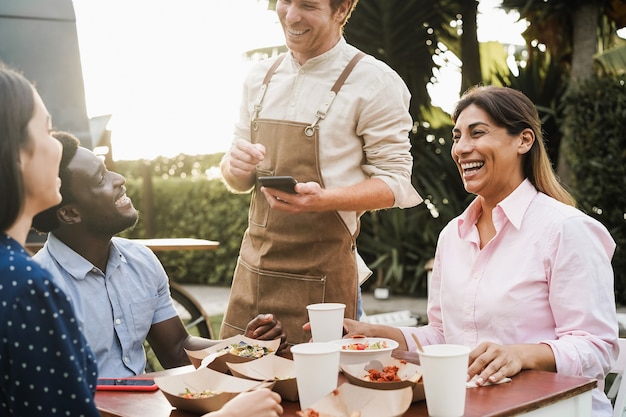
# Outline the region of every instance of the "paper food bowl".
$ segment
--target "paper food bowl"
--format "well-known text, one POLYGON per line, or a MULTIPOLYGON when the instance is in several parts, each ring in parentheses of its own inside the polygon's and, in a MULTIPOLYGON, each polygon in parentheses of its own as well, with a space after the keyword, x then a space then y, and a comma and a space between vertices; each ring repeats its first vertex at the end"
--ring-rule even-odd
POLYGON ((349 417, 356 412, 360 412, 360 417, 398 417, 403 415, 408 409, 411 403, 412 394, 410 386, 394 390, 378 390, 366 388, 346 383, 344 383, 335 390, 312 405, 309 409, 303 410, 301 415, 308 417, 307 410, 313 410, 318 413, 319 417, 349 417))
POLYGON ((252 361, 259 358, 242 356, 232 353, 231 349, 233 345, 242 346, 246 345, 248 346, 266 348, 266 354, 259 357, 268 355, 274 355, 280 346, 280 339, 270 341, 258 340, 249 338, 242 335, 238 335, 223 340, 210 348, 194 351, 184 349, 187 355, 194 367, 199 368, 206 357, 212 354, 217 355, 213 361, 206 366, 209 368, 224 373, 230 372, 225 362, 235 363, 239 363, 252 361))
POLYGON ((233 376, 250 379, 258 381, 273 381, 275 383, 272 389, 276 392, 280 394, 282 398, 291 401, 298 401, 298 395, 295 370, 295 366, 293 360, 288 359, 275 355, 268 355, 264 357, 253 361, 238 363, 233 363, 227 362, 226 364, 233 376))
POLYGON ((354 337, 352 338, 341 339, 330 342, 341 346, 340 361, 341 364, 352 364, 365 363, 375 359, 381 361, 391 358, 391 352, 400 345, 395 340, 376 337, 354 337), (354 349, 358 345, 363 345, 367 347, 363 350, 354 349), (374 348, 374 347, 382 345, 385 347, 374 348))
POLYGON ((343 364, 339 366, 349 383, 359 386, 367 388, 383 390, 392 390, 406 387, 410 387, 412 391, 412 401, 420 401, 425 399, 424 389, 421 369, 418 365, 394 358, 389 358, 380 362, 383 367, 394 366, 398 368, 397 375, 400 379, 399 381, 387 382, 382 382, 372 381, 369 376, 370 374, 366 369, 367 363, 363 364, 343 364))
POLYGON ((201 368, 189 373, 170 376, 155 377, 155 382, 173 407, 194 413, 203 414, 218 410, 225 404, 240 393, 265 386, 271 387, 274 382, 262 382, 239 378, 206 368, 201 368), (183 395, 188 390, 195 393, 210 391, 215 394, 205 398, 185 398, 183 395))

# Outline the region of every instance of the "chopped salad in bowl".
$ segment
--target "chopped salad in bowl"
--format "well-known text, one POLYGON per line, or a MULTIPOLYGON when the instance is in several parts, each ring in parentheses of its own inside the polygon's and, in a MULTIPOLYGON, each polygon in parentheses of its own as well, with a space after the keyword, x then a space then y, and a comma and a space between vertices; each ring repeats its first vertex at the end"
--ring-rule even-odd
POLYGON ((340 361, 341 364, 349 364, 364 363, 373 360, 383 360, 391 357, 391 352, 399 346, 398 342, 391 339, 376 337, 353 337, 351 338, 341 339, 330 342, 341 346, 340 361))

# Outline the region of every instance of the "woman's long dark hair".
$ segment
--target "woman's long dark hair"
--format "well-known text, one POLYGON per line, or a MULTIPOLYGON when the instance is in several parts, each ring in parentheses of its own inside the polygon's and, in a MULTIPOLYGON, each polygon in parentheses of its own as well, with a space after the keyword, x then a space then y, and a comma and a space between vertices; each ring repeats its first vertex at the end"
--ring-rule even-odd
POLYGON ((19 216, 24 204, 24 188, 23 179, 20 167, 20 150, 27 148, 30 144, 27 128, 29 121, 33 118, 34 108, 34 89, 32 85, 24 76, 0 63, 0 230, 5 231, 11 227, 19 216))

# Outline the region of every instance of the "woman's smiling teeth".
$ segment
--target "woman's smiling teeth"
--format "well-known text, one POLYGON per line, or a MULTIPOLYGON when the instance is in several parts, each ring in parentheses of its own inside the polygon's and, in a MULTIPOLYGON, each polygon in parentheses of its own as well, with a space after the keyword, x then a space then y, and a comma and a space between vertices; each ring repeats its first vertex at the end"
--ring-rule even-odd
POLYGON ((468 174, 478 170, 479 169, 484 165, 484 162, 471 162, 469 163, 465 163, 461 164, 461 167, 464 173, 464 174, 468 174))

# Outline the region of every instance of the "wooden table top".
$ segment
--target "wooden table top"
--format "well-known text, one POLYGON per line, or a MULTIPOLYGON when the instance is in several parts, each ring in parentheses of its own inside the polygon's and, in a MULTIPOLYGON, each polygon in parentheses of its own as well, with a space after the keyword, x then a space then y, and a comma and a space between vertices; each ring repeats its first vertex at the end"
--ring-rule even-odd
MULTIPOLYGON (((151 239, 131 239, 131 240, 145 245, 154 251, 166 251, 189 250, 216 250, 219 246, 219 242, 204 239, 190 238, 155 238, 151 239)), ((42 248, 45 242, 27 242, 26 246, 31 252, 36 252, 42 248)))
MULTIPOLYGON (((534 410, 577 395, 595 388, 597 381, 593 379, 560 375, 556 373, 540 371, 524 371, 514 377, 511 382, 489 386, 468 389, 466 398, 465 417, 507 417, 534 410)), ((104 417, 197 417, 199 415, 179 410, 174 410, 160 391, 141 393, 105 391, 97 391, 95 399, 99 410, 104 417)), ((416 401, 402 417, 428 417, 425 401, 416 401)), ((300 410, 299 402, 283 401, 284 417, 296 417, 296 412, 300 410)), ((194 371, 192 365, 156 373, 151 375, 170 375, 194 371)), ((345 377, 340 374, 339 383, 346 383, 345 377)))
POLYGON ((154 251, 165 251, 188 250, 216 250, 219 246, 219 242, 209 240, 193 238, 155 238, 153 239, 131 239, 135 242, 141 243, 147 246, 154 251))

